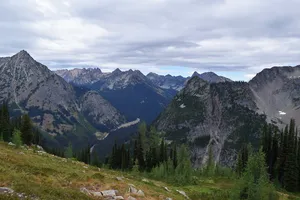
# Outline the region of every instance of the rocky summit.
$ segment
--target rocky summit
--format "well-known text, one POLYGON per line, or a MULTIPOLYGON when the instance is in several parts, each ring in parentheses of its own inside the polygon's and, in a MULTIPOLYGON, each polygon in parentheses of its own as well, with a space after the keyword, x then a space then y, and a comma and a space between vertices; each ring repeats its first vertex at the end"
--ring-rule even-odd
POLYGON ((55 136, 69 133, 77 135, 77 133, 92 137, 99 129, 106 130, 114 129, 124 123, 125 119, 112 105, 101 97, 98 93, 76 88, 69 84, 62 78, 51 71, 45 66, 34 60, 27 52, 23 50, 15 55, 0 59, 0 101, 9 103, 10 109, 15 113, 28 113, 35 124, 50 135, 55 136))
POLYGON ((171 103, 155 122, 158 130, 165 131, 168 139, 180 141, 189 144, 192 153, 192 157, 195 166, 203 165, 207 161, 209 149, 211 147, 216 162, 226 165, 232 166, 237 156, 237 151, 243 143, 251 143, 255 146, 258 146, 261 135, 262 126, 267 122, 271 123, 281 128, 288 124, 291 117, 300 122, 299 100, 300 88, 300 66, 294 67, 274 67, 270 69, 266 69, 256 75, 249 83, 245 82, 239 82, 223 81, 215 83, 211 83, 196 76, 189 80, 184 89, 177 94, 171 103))

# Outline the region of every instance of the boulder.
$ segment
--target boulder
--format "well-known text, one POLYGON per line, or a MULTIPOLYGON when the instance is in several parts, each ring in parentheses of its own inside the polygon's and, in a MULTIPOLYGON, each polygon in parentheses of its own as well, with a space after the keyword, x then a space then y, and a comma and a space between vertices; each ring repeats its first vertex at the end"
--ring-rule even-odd
POLYGON ((41 151, 44 151, 43 147, 39 146, 41 145, 36 145, 37 149, 41 151))
POLYGON ((164 187, 165 190, 169 192, 172 192, 166 187, 164 187))
POLYGON ((11 146, 15 146, 15 144, 11 142, 9 142, 8 145, 11 146))
POLYGON ((138 190, 138 192, 136 194, 139 196, 145 196, 144 192, 142 190, 138 190))
POLYGON ((102 197, 103 196, 102 192, 92 192, 93 196, 98 197, 102 197))
POLYGON ((0 187, 0 194, 10 194, 14 193, 14 190, 10 189, 12 188, 4 187, 0 187))
POLYGON ((164 200, 172 200, 172 198, 167 198, 164 200))
POLYGON ((114 190, 104 190, 106 191, 101 191, 102 195, 105 197, 115 197, 116 195, 116 191, 114 190))
POLYGON ((115 196, 114 199, 117 200, 124 200, 124 197, 122 196, 115 196))
POLYGON ((83 194, 84 193, 88 195, 91 195, 91 193, 88 189, 84 188, 80 188, 80 190, 83 194))
POLYGON ((116 177, 116 180, 121 181, 123 181, 123 177, 116 177))
POLYGON ((136 194, 138 191, 135 187, 134 185, 130 184, 129 187, 129 193, 131 193, 136 194))
POLYGON ((127 200, 135 200, 137 199, 131 196, 129 196, 128 198, 127 196, 127 200))
POLYGON ((149 183, 149 180, 144 178, 144 179, 141 180, 144 182, 149 183))
POLYGON ((186 194, 184 191, 177 190, 175 190, 186 198, 186 199, 190 199, 186 194))

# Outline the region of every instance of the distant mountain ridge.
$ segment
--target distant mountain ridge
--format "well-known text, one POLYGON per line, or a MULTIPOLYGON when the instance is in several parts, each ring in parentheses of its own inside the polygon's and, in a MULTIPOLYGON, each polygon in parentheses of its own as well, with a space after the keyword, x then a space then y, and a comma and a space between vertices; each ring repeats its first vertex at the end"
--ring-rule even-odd
POLYGON ((163 131, 167 133, 166 138, 189 144, 191 149, 193 161, 195 166, 203 165, 207 161, 209 149, 211 146, 216 161, 226 165, 233 166, 237 152, 243 143, 252 143, 253 147, 258 147, 261 135, 262 126, 267 122, 272 123, 282 129, 293 117, 299 125, 300 119, 300 66, 294 67, 274 67, 269 69, 265 69, 256 75, 253 79, 248 82, 239 82, 223 81, 215 83, 211 83, 202 79, 197 75, 188 81, 186 85, 174 98, 168 107, 160 115, 154 123, 159 131, 163 131))
POLYGON ((28 113, 35 124, 50 135, 58 139, 60 143, 67 144, 68 136, 81 143, 80 138, 85 138, 96 139, 96 133, 100 131, 108 131, 116 128, 126 122, 124 116, 106 100, 101 97, 98 93, 89 91, 75 87, 68 83, 62 78, 51 71, 45 66, 34 60, 26 51, 23 50, 13 56, 0 59, 0 102, 8 102, 11 110, 15 113, 28 113))
MULTIPOLYGON (((139 78, 145 82, 150 82, 154 85, 163 89, 169 89, 179 91, 184 87, 186 83, 191 77, 187 77, 167 75, 159 75, 155 73, 151 72, 146 75, 142 74, 139 70, 134 70, 122 71, 118 68, 110 73, 102 73, 101 69, 97 68, 86 68, 78 69, 80 68, 76 68, 69 70, 65 69, 54 71, 56 73, 60 76, 64 78, 67 82, 78 85, 89 85, 93 84, 98 81, 102 82, 104 88, 106 87, 112 89, 115 87, 121 87, 125 88, 128 84, 132 84, 129 76, 132 74, 135 74, 139 76, 139 78), (113 80, 112 77, 115 77, 119 79, 117 84, 117 80, 113 80), (122 78, 117 76, 122 75, 122 78)), ((227 81, 231 82, 232 80, 222 76, 217 75, 213 72, 207 72, 200 74, 195 71, 192 76, 197 76, 211 83, 216 82, 223 82, 227 81)), ((135 79, 131 81, 136 81, 135 79)))

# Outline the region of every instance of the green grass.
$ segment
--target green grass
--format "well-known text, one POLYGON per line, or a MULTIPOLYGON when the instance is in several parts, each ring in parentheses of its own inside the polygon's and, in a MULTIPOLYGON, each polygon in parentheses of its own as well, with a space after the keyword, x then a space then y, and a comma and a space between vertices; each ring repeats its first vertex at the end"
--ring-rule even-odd
MULTIPOLYGON (((41 200, 61 200, 70 199, 75 200, 96 199, 96 198, 88 196, 80 192, 80 188, 84 187, 88 189, 100 191, 110 189, 118 190, 121 195, 126 198, 130 195, 128 192, 128 184, 133 184, 139 189, 143 190, 146 196, 138 199, 152 200, 159 199, 165 199, 169 197, 175 200, 184 200, 183 196, 177 193, 176 190, 181 190, 186 192, 191 199, 211 200, 228 199, 230 190, 233 186, 233 181, 225 178, 213 179, 205 178, 201 179, 197 185, 177 186, 165 182, 148 179, 150 182, 142 182, 143 174, 127 173, 89 166, 83 163, 62 158, 57 157, 49 154, 42 154, 34 153, 33 150, 19 149, 9 146, 6 143, 0 142, 0 187, 9 187, 19 193, 23 193, 28 196, 37 197, 41 200), (124 181, 117 181, 115 177, 124 176, 124 181), (172 192, 167 192, 163 187, 168 187, 172 192)), ((19 198, 0 195, 0 200, 13 200, 19 198)), ((288 199, 288 194, 282 193, 282 200, 288 199)))

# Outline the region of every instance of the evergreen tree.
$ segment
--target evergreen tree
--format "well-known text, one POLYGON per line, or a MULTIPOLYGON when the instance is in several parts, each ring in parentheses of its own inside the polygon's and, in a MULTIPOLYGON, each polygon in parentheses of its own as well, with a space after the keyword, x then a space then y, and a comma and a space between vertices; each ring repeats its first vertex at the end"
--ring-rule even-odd
POLYGON ((176 168, 178 163, 177 158, 177 148, 176 144, 174 144, 173 155, 173 167, 176 168))
POLYGON ((241 177, 235 185, 233 192, 231 194, 231 199, 234 200, 242 199, 245 200, 266 200, 277 199, 276 191, 273 186, 269 182, 268 173, 267 175, 265 157, 261 148, 258 153, 250 154, 246 167, 246 168, 241 177))
POLYGON ((65 153, 64 154, 65 158, 72 158, 73 156, 73 152, 72 145, 70 142, 68 146, 66 149, 65 153))
POLYGON ((277 167, 278 179, 282 186, 284 186, 284 177, 286 162, 288 150, 288 127, 287 125, 281 135, 280 147, 279 151, 279 155, 277 167))
POLYGON ((7 142, 10 141, 11 137, 11 132, 10 121, 10 117, 7 103, 4 103, 2 106, 0 116, 1 114, 0 123, 1 131, 3 139, 3 140, 7 142))
POLYGON ((294 192, 297 190, 298 175, 298 171, 296 155, 295 138, 295 120, 293 119, 291 119, 290 123, 288 141, 288 149, 285 167, 284 170, 284 186, 287 191, 294 192))
POLYGON ((164 162, 166 157, 165 152, 165 142, 163 138, 160 145, 160 162, 164 162))
POLYGON ((137 146, 138 144, 137 148, 138 146, 137 151, 137 158, 140 172, 141 171, 143 171, 145 169, 146 165, 144 158, 144 154, 143 143, 142 145, 143 141, 143 134, 140 133, 139 136, 137 146))
POLYGON ((22 139, 24 144, 31 145, 33 138, 32 127, 32 123, 30 118, 29 115, 25 114, 24 116, 23 114, 21 128, 22 139))
POLYGON ((212 146, 210 144, 209 147, 208 157, 206 169, 207 174, 211 176, 212 175, 214 174, 215 166, 215 164, 213 156, 212 146))
POLYGON ((14 128, 13 134, 12 141, 15 145, 16 148, 20 148, 22 146, 22 142, 21 133, 19 130, 15 129, 14 128))

